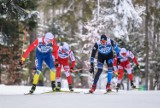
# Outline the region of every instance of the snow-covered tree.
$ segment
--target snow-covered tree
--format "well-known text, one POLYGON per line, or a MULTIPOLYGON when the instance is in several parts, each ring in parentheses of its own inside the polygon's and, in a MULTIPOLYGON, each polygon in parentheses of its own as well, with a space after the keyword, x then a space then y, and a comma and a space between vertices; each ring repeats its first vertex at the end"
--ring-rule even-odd
POLYGON ((3 83, 10 84, 16 84, 16 82, 17 80, 19 85, 22 77, 23 76, 18 76, 16 75, 21 75, 20 70, 17 66, 23 49, 22 46, 22 40, 21 36, 23 36, 23 29, 27 26, 29 29, 30 30, 36 27, 36 21, 34 20, 37 15, 34 13, 36 12, 31 10, 35 10, 37 1, 25 0, 0 0, 0 29, 1 27, 0 34, 0 65, 1 71, 5 73, 6 78, 3 79, 8 79, 3 83), (3 66, 3 68, 1 68, 2 64, 3 66), (3 53, 6 52, 8 53, 3 53))
MULTIPOLYGON (((143 6, 134 6, 132 2, 132 0, 114 0, 110 1, 102 0, 98 0, 97 7, 93 10, 92 19, 87 22, 84 27, 86 32, 76 34, 80 39, 81 37, 81 44, 83 44, 82 50, 81 52, 87 57, 85 58, 89 58, 91 51, 92 46, 93 48, 93 43, 95 43, 100 37, 100 35, 105 34, 107 35, 107 37, 115 38, 119 38, 125 41, 128 41, 129 41, 129 35, 132 34, 133 30, 133 28, 137 30, 142 26, 142 20, 141 16, 144 12, 145 11, 145 7, 143 6)), ((125 43, 126 45, 127 43, 125 42, 125 43)), ((124 42, 122 42, 123 43, 124 45, 124 42)))
POLYGON ((96 7, 93 11, 93 16, 92 20, 86 23, 85 27, 87 30, 88 31, 84 34, 76 34, 82 37, 82 41, 86 41, 88 43, 84 44, 84 53, 88 53, 88 50, 89 52, 91 46, 93 46, 92 44, 99 38, 101 34, 105 34, 109 37, 113 38, 114 37, 122 38, 126 40, 129 40, 128 35, 129 34, 131 33, 132 28, 138 28, 140 27, 142 23, 142 18, 139 16, 144 12, 145 8, 146 7, 140 6, 138 6, 134 7, 132 1, 133 0, 119 0, 106 1, 104 0, 99 3, 100 5, 96 7))

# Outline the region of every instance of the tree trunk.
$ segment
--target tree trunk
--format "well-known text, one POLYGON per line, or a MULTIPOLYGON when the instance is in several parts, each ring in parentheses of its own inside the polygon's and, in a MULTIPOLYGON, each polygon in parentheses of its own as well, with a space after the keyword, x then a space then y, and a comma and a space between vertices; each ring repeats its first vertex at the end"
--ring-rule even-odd
POLYGON ((1 62, 0 64, 0 85, 1 83, 1 62))
MULTIPOLYGON (((32 68, 35 67, 35 51, 32 51, 29 56, 29 61, 30 59, 29 63, 29 67, 28 65, 29 71, 29 82, 27 83, 32 84, 33 75, 32 74, 32 68)), ((32 30, 28 32, 30 36, 30 45, 36 38, 36 31, 34 30, 32 30)))
POLYGON ((152 72, 150 75, 150 89, 148 90, 154 90, 154 81, 153 83, 154 74, 152 72))
POLYGON ((149 16, 148 9, 148 0, 146 0, 146 13, 145 26, 145 36, 146 34, 145 41, 145 48, 146 46, 145 50, 146 54, 145 63, 145 71, 146 85, 146 90, 148 90, 148 76, 149 70, 148 72, 149 58, 149 48, 148 43, 149 45, 148 38, 148 20, 149 16))
MULTIPOLYGON (((0 21, 0 31, 2 34, 3 22, 3 21, 0 21)), ((1 68, 2 70, 1 65, 2 65, 1 62, 2 63, 0 59, 0 83, 1 85, 1 70, 2 72, 1 68)), ((0 46, 0 52, 2 50, 0 46)))
MULTIPOLYGON (((88 77, 82 76, 81 81, 82 87, 84 88, 88 88, 89 86, 88 81, 88 77)), ((84 22, 83 18, 85 18, 84 14, 85 10, 85 0, 80 1, 82 2, 81 5, 81 10, 82 13, 81 16, 82 14, 81 19, 82 24, 83 24, 84 24, 84 22)), ((82 55, 81 58, 82 56, 81 61, 82 65, 81 63, 82 67, 82 69, 85 69, 86 67, 85 62, 84 62, 86 59, 87 58, 82 55)), ((85 34, 85 29, 83 25, 82 26, 82 34, 85 34)), ((82 53, 83 53, 83 49, 82 48, 84 44, 80 44, 79 47, 79 49, 82 49, 82 53)), ((82 73, 86 73, 86 71, 82 70, 82 73)))
MULTIPOLYGON (((75 33, 75 19, 74 19, 71 21, 71 37, 73 37, 74 38, 74 33, 75 33)), ((75 9, 75 0, 72 0, 73 1, 73 6, 72 9, 73 9, 73 13, 75 9)), ((75 14, 74 15, 75 15, 75 14)), ((75 17, 75 16, 74 16, 75 17)))
POLYGON ((128 78, 127 81, 127 89, 128 91, 130 86, 129 82, 130 82, 128 78))
POLYGON ((160 35, 159 37, 160 27, 157 31, 157 45, 158 43, 157 48, 159 53, 160 51, 160 37, 159 39, 160 35))

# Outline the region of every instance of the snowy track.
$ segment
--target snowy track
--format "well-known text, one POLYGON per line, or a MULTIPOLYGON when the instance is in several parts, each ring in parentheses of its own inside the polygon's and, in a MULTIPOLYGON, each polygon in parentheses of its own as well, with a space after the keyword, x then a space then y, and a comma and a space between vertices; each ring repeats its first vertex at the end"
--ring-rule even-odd
POLYGON ((36 95, 24 95, 23 93, 28 91, 31 87, 21 86, 8 86, 0 85, 0 108, 160 108, 160 91, 148 91, 150 92, 142 91, 120 91, 119 93, 103 94, 104 91, 97 90, 94 94, 85 94, 83 93, 89 90, 76 89, 76 91, 83 91, 80 93, 63 93, 43 94, 37 94, 45 91, 50 90, 50 88, 44 87, 38 87, 37 90, 36 95))

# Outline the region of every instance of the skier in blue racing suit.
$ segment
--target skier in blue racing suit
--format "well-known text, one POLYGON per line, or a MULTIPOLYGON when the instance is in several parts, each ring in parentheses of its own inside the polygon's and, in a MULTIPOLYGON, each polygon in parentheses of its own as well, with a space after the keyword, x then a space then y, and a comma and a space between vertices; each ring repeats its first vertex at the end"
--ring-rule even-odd
POLYGON ((89 73, 94 73, 94 59, 97 52, 98 52, 98 59, 97 64, 98 70, 94 78, 94 81, 92 86, 90 90, 88 91, 91 93, 93 93, 95 91, 97 82, 98 82, 99 77, 101 74, 103 70, 103 65, 105 61, 108 66, 108 74, 107 79, 108 79, 106 87, 106 91, 108 92, 111 91, 110 82, 111 84, 112 75, 113 71, 112 73, 113 63, 113 48, 115 51, 117 55, 119 51, 118 45, 113 41, 113 40, 109 38, 105 35, 101 35, 100 41, 97 41, 94 45, 93 49, 92 50, 90 61, 90 66, 91 66, 89 71, 91 72, 89 73))

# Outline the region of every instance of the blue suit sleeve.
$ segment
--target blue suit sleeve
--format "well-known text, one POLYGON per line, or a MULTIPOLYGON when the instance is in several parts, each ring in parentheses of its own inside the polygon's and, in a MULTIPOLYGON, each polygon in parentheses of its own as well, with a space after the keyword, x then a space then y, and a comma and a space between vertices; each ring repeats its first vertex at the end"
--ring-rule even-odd
POLYGON ((111 39, 111 43, 117 55, 119 54, 119 48, 117 44, 112 40, 111 39))

